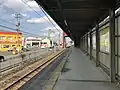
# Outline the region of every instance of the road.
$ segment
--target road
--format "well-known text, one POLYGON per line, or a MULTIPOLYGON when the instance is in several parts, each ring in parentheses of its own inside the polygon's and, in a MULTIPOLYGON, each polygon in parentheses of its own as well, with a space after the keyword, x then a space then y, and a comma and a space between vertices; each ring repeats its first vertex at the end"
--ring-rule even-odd
POLYGON ((9 56, 13 54, 11 52, 3 51, 4 52, 0 51, 0 55, 5 56, 9 56))
MULTIPOLYGON (((4 56, 5 58, 6 59, 18 56, 20 54, 14 55, 11 53, 13 52, 2 51, 4 52, 0 51, 0 55, 4 56)), ((30 51, 23 52, 21 53, 26 53, 38 50, 43 50, 39 47, 35 47, 27 49, 30 51)), ((45 48, 44 50, 46 50, 45 48)))
POLYGON ((8 59, 7 55, 6 58, 7 58, 6 61, 2 62, 0 62, 0 69, 2 70, 4 69, 7 70, 5 69, 11 66, 13 66, 20 63, 24 61, 25 62, 31 62, 33 60, 41 58, 41 57, 49 52, 53 53, 51 52, 53 51, 49 51, 48 49, 34 49, 32 50, 27 52, 23 52, 22 55, 25 55, 23 59, 21 56, 21 54, 15 55, 10 55, 8 59))

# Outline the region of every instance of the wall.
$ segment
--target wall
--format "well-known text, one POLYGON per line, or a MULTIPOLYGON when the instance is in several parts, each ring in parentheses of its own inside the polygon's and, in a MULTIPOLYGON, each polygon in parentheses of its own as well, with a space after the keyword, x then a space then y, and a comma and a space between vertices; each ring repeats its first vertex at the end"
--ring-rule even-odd
POLYGON ((20 51, 22 48, 22 34, 18 34, 14 32, 12 33, 13 32, 9 32, 11 33, 7 32, 2 33, 4 32, 0 32, 0 51, 9 51, 7 50, 13 47, 13 45, 18 48, 19 48, 20 51), (20 47, 18 47, 19 44, 20 47), (18 42, 18 40, 19 40, 19 41, 18 42))

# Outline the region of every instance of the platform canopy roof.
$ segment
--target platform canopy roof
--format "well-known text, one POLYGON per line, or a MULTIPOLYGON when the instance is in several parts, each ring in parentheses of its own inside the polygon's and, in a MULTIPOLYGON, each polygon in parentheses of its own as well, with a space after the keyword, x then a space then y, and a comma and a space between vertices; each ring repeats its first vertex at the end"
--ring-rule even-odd
POLYGON ((109 8, 118 8, 120 0, 36 0, 36 2, 44 8, 44 9, 55 21, 68 35, 74 39, 76 37, 80 37, 82 36, 92 28, 96 25, 95 24, 101 21, 109 15, 109 8))

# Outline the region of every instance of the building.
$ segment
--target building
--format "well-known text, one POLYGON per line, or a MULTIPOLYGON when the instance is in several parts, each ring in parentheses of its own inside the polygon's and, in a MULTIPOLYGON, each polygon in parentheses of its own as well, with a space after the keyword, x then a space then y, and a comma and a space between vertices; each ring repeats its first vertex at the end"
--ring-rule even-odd
POLYGON ((43 39, 42 38, 41 44, 41 48, 43 48, 52 47, 53 45, 53 41, 47 38, 43 39))
POLYGON ((23 44, 25 48, 30 48, 36 46, 36 47, 40 47, 41 42, 41 38, 33 37, 27 37, 26 39, 25 37, 23 42, 25 42, 23 44))
POLYGON ((20 33, 16 32, 12 32, 4 31, 0 31, 0 51, 5 51, 12 50, 13 47, 17 47, 15 48, 19 51, 21 51, 22 47, 22 33, 18 32, 20 33))

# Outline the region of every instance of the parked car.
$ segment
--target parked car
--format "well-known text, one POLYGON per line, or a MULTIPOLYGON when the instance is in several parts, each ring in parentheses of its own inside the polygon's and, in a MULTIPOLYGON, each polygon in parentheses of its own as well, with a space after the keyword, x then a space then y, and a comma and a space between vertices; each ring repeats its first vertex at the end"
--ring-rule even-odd
POLYGON ((25 51, 29 51, 30 50, 22 46, 22 51, 27 52, 25 51))
POLYGON ((9 47, 8 50, 8 52, 12 51, 14 49, 9 47))
POLYGON ((5 56, 0 55, 0 62, 3 62, 5 60, 4 57, 5 56))
POLYGON ((49 50, 53 50, 54 48, 54 46, 50 47, 49 46, 49 50))

